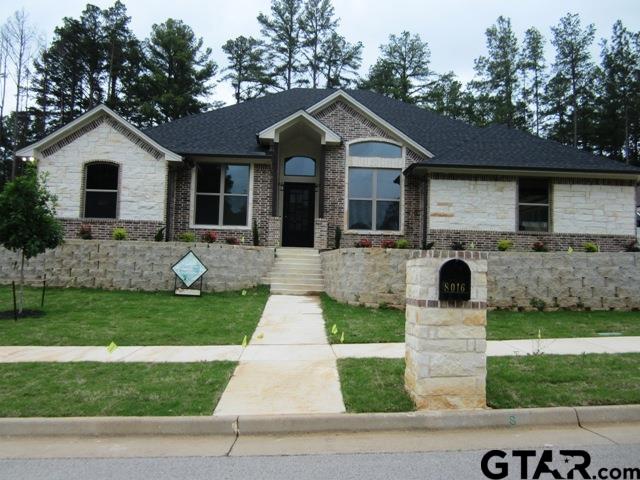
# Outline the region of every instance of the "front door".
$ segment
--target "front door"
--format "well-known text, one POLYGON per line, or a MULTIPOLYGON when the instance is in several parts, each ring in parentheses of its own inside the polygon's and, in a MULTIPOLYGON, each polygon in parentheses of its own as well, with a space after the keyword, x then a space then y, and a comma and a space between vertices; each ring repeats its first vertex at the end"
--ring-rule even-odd
POLYGON ((315 185, 307 183, 285 183, 284 187, 283 204, 283 246, 308 247, 313 247, 314 239, 315 193, 315 185))

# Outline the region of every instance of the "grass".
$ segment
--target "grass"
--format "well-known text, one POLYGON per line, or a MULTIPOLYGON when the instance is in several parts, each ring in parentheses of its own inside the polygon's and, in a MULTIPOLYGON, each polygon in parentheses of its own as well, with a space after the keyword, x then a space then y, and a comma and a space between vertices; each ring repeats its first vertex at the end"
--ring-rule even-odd
MULTIPOLYGON (((624 354, 597 354, 556 356, 552 355, 517 357, 494 357, 488 359, 487 386, 487 403, 493 408, 516 408, 591 405, 640 404, 640 353, 624 354)), ((404 359, 379 359, 367 358, 363 359, 342 359, 338 361, 342 390, 347 412, 387 412, 410 411, 415 408, 404 389, 404 359)))
POLYGON ((356 358, 338 359, 338 366, 344 402, 348 412, 398 412, 414 410, 414 405, 404 389, 404 359, 356 358))
POLYGON ((77 416, 130 416, 211 415, 236 366, 233 362, 186 363, 26 363, 0 364, 0 417, 26 417, 41 416, 54 417, 77 416))
POLYGON ((404 342, 405 327, 404 312, 396 309, 386 308, 369 308, 344 304, 332 299, 324 293, 321 298, 326 330, 330 343, 339 343, 342 331, 344 334, 344 343, 404 342), (337 325, 338 333, 332 335, 331 330, 333 325, 337 325))
POLYGON ((531 312, 493 311, 488 313, 487 339, 492 340, 520 339, 537 338, 539 328, 543 338, 597 337, 599 333, 608 333, 615 332, 628 336, 640 335, 640 312, 606 311, 573 311, 531 312))
MULTIPOLYGON (((38 318, 25 318, 15 322, 11 320, 0 320, 0 345, 106 345, 113 341, 119 345, 189 345, 240 344, 244 335, 251 336, 258 322, 269 294, 268 287, 247 290, 244 296, 239 292, 205 293, 199 298, 178 297, 169 292, 148 292, 108 291, 89 289, 48 289, 44 308, 46 315, 38 318)), ((25 308, 39 308, 41 289, 30 288, 25 290, 25 308)), ((0 287, 0 311, 12 309, 11 287, 0 287)))
MULTIPOLYGON (((537 338, 539 329, 543 338, 597 337, 601 333, 617 333, 627 336, 640 335, 640 312, 606 311, 564 311, 542 312, 488 311, 487 316, 487 340, 525 339, 537 338)), ((341 332, 345 332, 344 343, 375 343, 404 342, 405 328, 405 316, 403 311, 392 309, 378 309, 359 306, 353 306, 337 302, 324 294, 322 298, 322 306, 324 311, 327 334, 331 343, 339 343, 341 332), (331 329, 335 323, 339 334, 331 334, 331 329)))

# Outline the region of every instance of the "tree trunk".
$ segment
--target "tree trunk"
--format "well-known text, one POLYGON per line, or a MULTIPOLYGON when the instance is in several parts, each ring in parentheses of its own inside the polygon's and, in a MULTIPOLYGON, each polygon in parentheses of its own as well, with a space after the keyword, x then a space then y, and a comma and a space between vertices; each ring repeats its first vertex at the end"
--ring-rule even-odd
POLYGON ((24 249, 21 252, 21 257, 20 280, 19 288, 18 309, 18 314, 22 316, 24 301, 24 264, 25 258, 24 249))

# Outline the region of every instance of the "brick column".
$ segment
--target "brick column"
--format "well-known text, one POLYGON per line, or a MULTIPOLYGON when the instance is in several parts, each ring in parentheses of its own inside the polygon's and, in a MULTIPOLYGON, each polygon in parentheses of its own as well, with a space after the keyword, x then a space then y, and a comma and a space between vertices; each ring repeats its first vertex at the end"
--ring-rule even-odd
POLYGON ((406 314, 406 354, 405 387, 419 410, 474 409, 486 407, 486 339, 487 254, 483 252, 467 252, 427 251, 425 257, 407 261, 406 314), (441 266, 451 259, 462 259, 470 268, 470 299, 465 301, 440 300, 439 279, 441 266))

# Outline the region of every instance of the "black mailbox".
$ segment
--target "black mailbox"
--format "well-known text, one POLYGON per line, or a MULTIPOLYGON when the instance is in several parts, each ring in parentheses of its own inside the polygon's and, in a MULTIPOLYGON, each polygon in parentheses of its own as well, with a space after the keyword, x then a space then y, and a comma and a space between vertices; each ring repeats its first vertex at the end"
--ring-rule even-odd
POLYGON ((452 259, 443 264, 440 269, 439 276, 439 300, 456 300, 467 301, 470 299, 471 287, 471 272, 467 263, 459 259, 452 259))

